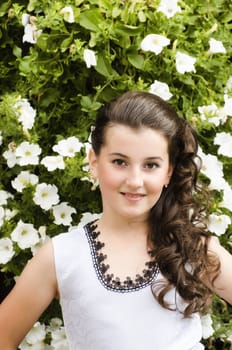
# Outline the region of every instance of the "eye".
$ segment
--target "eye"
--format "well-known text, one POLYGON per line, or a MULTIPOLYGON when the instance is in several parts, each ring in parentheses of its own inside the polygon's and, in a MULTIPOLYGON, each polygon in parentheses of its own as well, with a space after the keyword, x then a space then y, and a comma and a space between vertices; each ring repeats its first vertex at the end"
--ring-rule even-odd
POLYGON ((115 159, 111 162, 113 162, 113 164, 115 164, 119 166, 126 166, 126 162, 122 159, 115 159))
POLYGON ((154 169, 160 166, 156 163, 154 162, 150 162, 145 164, 145 168, 150 169, 154 169))

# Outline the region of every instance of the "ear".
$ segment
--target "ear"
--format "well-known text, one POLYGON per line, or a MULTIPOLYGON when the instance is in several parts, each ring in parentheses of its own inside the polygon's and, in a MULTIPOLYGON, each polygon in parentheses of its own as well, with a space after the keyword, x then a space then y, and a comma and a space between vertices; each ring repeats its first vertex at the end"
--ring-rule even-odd
POLYGON ((169 166, 168 173, 168 177, 170 178, 172 176, 173 172, 173 165, 170 164, 169 166))
POLYGON ((91 176, 95 179, 97 179, 98 174, 97 167, 98 163, 98 159, 92 147, 89 151, 88 158, 89 165, 90 171, 91 176))
POLYGON ((167 182, 166 186, 168 186, 169 182, 170 184, 171 177, 173 173, 173 165, 169 165, 167 176, 167 182))

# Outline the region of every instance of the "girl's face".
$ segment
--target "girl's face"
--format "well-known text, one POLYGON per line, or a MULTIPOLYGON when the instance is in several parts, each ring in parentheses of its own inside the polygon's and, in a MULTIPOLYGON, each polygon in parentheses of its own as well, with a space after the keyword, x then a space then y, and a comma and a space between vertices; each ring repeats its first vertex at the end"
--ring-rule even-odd
POLYGON ((168 184, 172 173, 172 168, 169 163, 168 148, 168 143, 165 137, 159 132, 149 128, 141 128, 137 130, 131 128, 120 124, 114 124, 106 129, 104 143, 98 156, 91 150, 89 156, 90 168, 94 177, 98 179, 102 197, 103 209, 103 214, 110 218, 123 219, 131 221, 145 221, 148 217, 149 212, 158 200, 162 192, 164 186, 168 184))

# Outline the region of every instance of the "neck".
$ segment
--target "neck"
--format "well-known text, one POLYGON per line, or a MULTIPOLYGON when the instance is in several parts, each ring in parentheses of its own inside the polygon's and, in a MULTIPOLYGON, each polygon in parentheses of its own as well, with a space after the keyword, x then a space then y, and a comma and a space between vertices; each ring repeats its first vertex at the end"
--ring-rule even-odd
POLYGON ((107 232, 107 235, 116 236, 120 239, 126 240, 129 239, 146 238, 147 240, 148 232, 148 225, 147 221, 141 220, 128 220, 123 218, 117 219, 119 218, 110 218, 107 216, 103 214, 101 218, 97 222, 99 230, 103 233, 103 232, 107 232))

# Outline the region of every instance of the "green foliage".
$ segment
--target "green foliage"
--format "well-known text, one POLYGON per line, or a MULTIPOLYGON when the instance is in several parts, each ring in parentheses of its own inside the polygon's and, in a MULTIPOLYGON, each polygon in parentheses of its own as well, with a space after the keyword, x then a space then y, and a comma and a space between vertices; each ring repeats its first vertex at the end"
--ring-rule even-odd
MULTIPOLYGON (((0 127, 2 139, 0 159, 1 184, 0 189, 9 192, 13 197, 7 200, 7 205, 3 204, 4 209, 16 210, 17 214, 1 224, 1 237, 11 237, 11 233, 19 220, 33 224, 36 229, 45 226, 47 235, 51 237, 69 228, 55 223, 52 210, 45 211, 33 201, 35 185, 29 186, 21 192, 17 192, 12 186, 12 181, 24 169, 38 176, 39 182, 57 185, 61 202, 66 202, 77 210, 72 216, 72 225, 76 226, 85 212, 97 213, 101 211, 99 192, 93 191, 91 181, 81 179, 88 175, 84 167, 86 154, 84 143, 87 142, 96 113, 105 102, 128 90, 149 90, 154 80, 166 83, 173 95, 169 101, 179 113, 191 122, 198 131, 200 144, 205 153, 215 155, 222 162, 224 179, 232 186, 231 158, 220 154, 213 140, 218 133, 224 132, 232 134, 231 112, 225 121, 216 125, 209 119, 201 119, 198 107, 214 104, 221 110, 225 104, 224 95, 227 83, 232 74, 232 50, 231 46, 232 34, 232 4, 230 0, 202 0, 182 1, 178 3, 182 10, 169 19, 161 12, 157 11, 160 1, 132 0, 125 1, 121 0, 70 0, 68 6, 72 6, 74 20, 69 22, 68 15, 61 11, 68 4, 63 0, 9 0, 0 4, 0 127), (73 157, 64 157, 65 169, 59 169, 49 172, 43 164, 21 166, 17 164, 10 168, 2 154, 9 149, 14 149, 24 141, 40 144, 42 151, 39 159, 56 154, 51 148, 60 141, 74 135, 84 144, 81 150, 73 157), (36 112, 35 123, 31 129, 23 129, 13 106, 21 99, 27 99, 36 112), (159 54, 141 49, 141 42, 149 34, 157 34, 170 38, 170 44, 159 54), (196 58, 195 71, 180 74, 176 67, 175 59, 178 51, 185 53, 196 58), (24 29, 22 22, 25 13, 30 15, 30 23, 35 25, 37 31, 41 31, 34 43, 23 41, 24 29), (226 53, 208 53, 210 37, 223 42, 226 53), (83 55, 87 48, 95 52, 97 64, 88 68, 83 55)), ((216 331, 212 337, 205 342, 209 349, 215 349, 216 342, 220 340, 227 350, 231 347, 226 336, 231 329, 231 308, 227 305, 215 300, 212 313, 216 331)), ((0 266, 7 285, 9 274, 18 275, 31 255, 30 249, 21 249, 14 243, 15 255, 9 262, 0 266)), ((210 213, 225 214, 231 217, 231 211, 220 204, 223 197, 223 191, 212 189, 215 200, 210 207, 210 213)), ((231 250, 231 224, 227 231, 219 238, 226 248, 231 250)), ((43 318, 47 320, 54 315, 51 307, 43 318)), ((232 97, 232 87, 227 87, 228 93, 232 97)))

